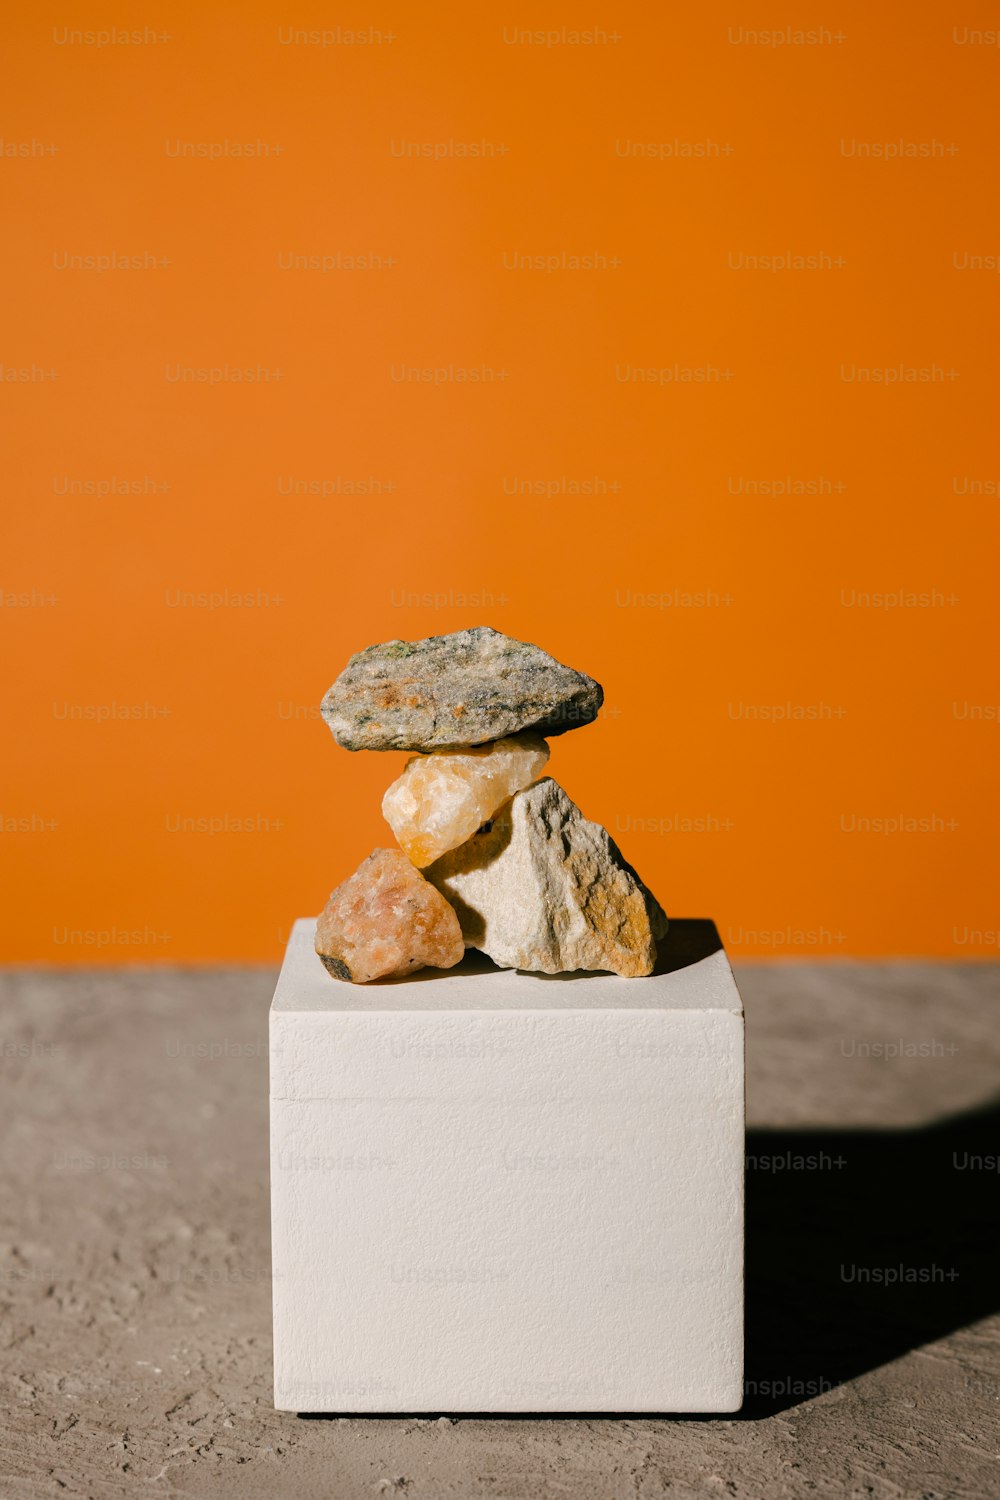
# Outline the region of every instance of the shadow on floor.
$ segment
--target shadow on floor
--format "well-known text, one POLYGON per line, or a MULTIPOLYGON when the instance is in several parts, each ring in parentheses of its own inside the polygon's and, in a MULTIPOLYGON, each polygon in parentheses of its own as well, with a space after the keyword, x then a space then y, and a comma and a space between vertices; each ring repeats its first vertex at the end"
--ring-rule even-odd
MULTIPOLYGON (((784 1411, 1000 1309, 1000 1281, 997 1274, 1000 1218, 1000 1104, 917 1130, 751 1130, 747 1136, 747 1335, 744 1407, 725 1420, 754 1421, 784 1411)), ((456 1419, 529 1420, 654 1420, 657 1413, 459 1413, 456 1419)), ((715 1421, 717 1416, 671 1414, 663 1419, 715 1421)))
POLYGON ((782 1411, 1000 1309, 997 1257, 1000 1222, 1000 1103, 917 1130, 856 1130, 750 1131, 747 1140, 747 1397, 740 1417, 748 1420, 782 1411), (770 1171, 766 1163, 814 1158, 814 1168, 770 1171))

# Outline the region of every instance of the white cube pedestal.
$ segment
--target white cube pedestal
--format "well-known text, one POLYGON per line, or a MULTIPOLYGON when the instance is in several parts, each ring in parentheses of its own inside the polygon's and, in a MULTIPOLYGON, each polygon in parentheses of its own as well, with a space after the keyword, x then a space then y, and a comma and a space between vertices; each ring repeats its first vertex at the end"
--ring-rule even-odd
POLYGON ((424 971, 409 979, 357 987, 331 979, 312 949, 314 920, 295 924, 271 1008, 271 1170, 276 1408, 303 1412, 733 1412, 742 1402, 744 1107, 743 1013, 729 965, 711 922, 674 921, 654 977, 628 980, 608 975, 540 976, 498 970, 475 954, 449 972, 424 971))

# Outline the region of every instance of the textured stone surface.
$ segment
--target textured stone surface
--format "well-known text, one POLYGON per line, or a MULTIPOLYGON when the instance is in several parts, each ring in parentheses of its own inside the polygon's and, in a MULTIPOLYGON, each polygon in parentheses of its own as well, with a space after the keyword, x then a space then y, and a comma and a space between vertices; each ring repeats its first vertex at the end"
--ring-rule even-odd
POLYGON ((352 750, 434 750, 479 744, 531 728, 549 737, 586 724, 595 719, 603 700, 603 690, 593 679, 560 663, 537 646, 515 640, 489 627, 482 626, 412 642, 394 641, 373 645, 355 654, 323 699, 322 712, 340 746, 352 750))
POLYGON ((423 867, 470 838, 512 794, 528 786, 539 776, 549 757, 549 749, 542 737, 530 732, 460 751, 438 751, 409 761, 402 775, 387 789, 381 808, 402 849, 416 866, 423 867))
POLYGON ((667 923, 661 908, 625 860, 603 826, 587 820, 561 787, 549 777, 513 797, 490 824, 428 868, 428 877, 457 909, 466 943, 487 953, 500 966, 550 973, 604 969, 629 978, 650 974, 656 961, 656 938, 665 935, 667 923))
POLYGON ((425 966, 448 968, 459 962, 465 951, 457 918, 451 907, 399 850, 375 849, 354 874, 333 891, 316 926, 316 950, 329 972, 339 979, 360 983, 409 974, 425 966))
MULTIPOLYGON (((305 1420, 272 1408, 267 1026, 275 969, 16 970, 0 975, 5 1150, 0 1154, 0 1396, 3 1406, 0 1494, 7 1500, 331 1500, 665 1500, 978 1500, 995 1493, 1000 1431, 1000 1319, 996 1289, 997 1173, 955 1169, 953 1153, 997 1153, 1000 1035, 996 1022, 997 964, 786 962, 738 968, 748 1033, 747 1404, 730 1418, 413 1418, 305 1420), (845 1281, 840 1265, 899 1266, 955 1268, 957 1277, 910 1288, 845 1281)), ((537 1171, 539 1205, 548 1205, 558 1172, 537 1171)), ((455 1309, 442 1287, 441 1319, 455 1309)))

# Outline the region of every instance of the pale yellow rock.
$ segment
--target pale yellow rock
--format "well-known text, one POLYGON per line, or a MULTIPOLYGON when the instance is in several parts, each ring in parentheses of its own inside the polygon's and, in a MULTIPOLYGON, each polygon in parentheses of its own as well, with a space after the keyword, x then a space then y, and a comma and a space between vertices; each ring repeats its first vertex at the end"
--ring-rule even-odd
POLYGON ((471 748, 437 751, 410 759, 402 775, 386 790, 381 809, 399 844, 414 865, 421 869, 470 838, 511 796, 537 780, 549 757, 549 748, 541 736, 530 731, 471 748))

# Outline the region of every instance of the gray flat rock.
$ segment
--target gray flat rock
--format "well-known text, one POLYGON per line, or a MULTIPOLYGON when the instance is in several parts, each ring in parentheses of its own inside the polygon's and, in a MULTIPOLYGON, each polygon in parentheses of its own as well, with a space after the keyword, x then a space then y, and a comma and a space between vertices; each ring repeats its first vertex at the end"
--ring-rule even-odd
POLYGON ((485 743, 531 728, 548 737, 586 725, 595 719, 603 701, 603 688, 590 677, 564 665, 533 644, 517 641, 485 625, 412 642, 396 640, 373 645, 355 654, 324 697, 321 711, 339 745, 347 749, 430 751, 485 743))

